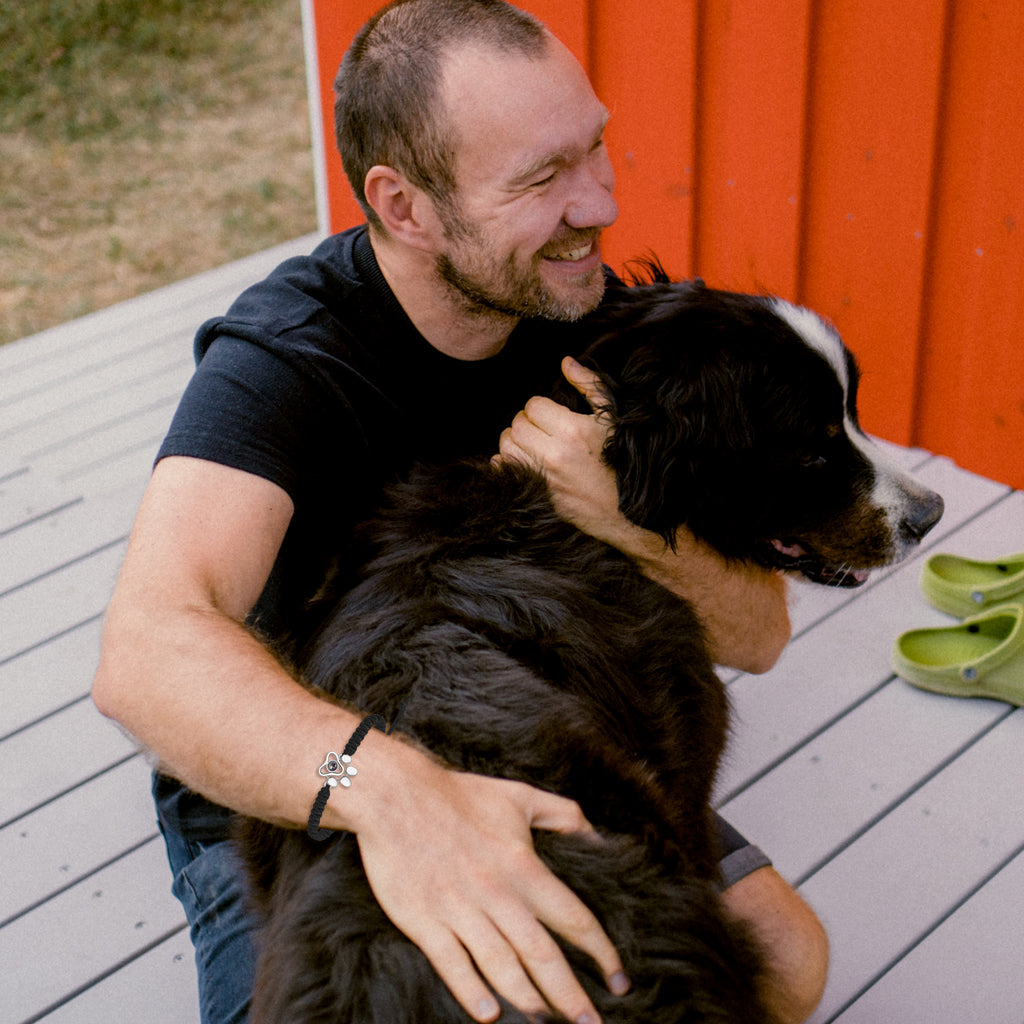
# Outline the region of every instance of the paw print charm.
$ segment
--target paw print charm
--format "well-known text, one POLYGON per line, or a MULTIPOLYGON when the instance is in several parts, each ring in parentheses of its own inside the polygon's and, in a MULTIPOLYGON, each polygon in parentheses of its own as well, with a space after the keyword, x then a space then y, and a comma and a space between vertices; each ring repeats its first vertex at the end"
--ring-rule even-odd
POLYGON ((325 777, 328 785, 333 787, 339 785, 346 787, 351 786, 351 776, 357 775, 357 769, 350 764, 352 758, 346 754, 339 756, 333 751, 328 753, 325 761, 318 771, 320 776, 325 777))

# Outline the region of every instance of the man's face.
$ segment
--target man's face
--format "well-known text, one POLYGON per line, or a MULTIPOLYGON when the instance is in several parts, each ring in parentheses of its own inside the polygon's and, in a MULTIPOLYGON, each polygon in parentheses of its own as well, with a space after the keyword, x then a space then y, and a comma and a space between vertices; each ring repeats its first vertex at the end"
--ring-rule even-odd
POLYGON ((615 180, 602 137, 608 113, 595 96, 584 73, 567 49, 552 37, 543 57, 535 60, 478 49, 463 50, 450 57, 445 76, 447 108, 456 143, 455 177, 458 183, 454 209, 443 216, 448 244, 437 260, 437 273, 465 312, 513 317, 540 316, 560 320, 577 319, 595 307, 603 294, 604 284, 599 234, 618 214, 612 191, 615 180))

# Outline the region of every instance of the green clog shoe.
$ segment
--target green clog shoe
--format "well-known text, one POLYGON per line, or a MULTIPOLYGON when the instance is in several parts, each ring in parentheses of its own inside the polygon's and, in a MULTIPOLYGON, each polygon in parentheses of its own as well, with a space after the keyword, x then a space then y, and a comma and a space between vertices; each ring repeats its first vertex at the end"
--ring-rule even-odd
POLYGON ((994 606, 1015 601, 1024 601, 1024 552, 991 561, 979 561, 948 554, 935 554, 926 561, 921 578, 921 589, 927 600, 941 610, 960 618, 972 616, 994 606))
POLYGON ((900 677, 923 689, 952 696, 988 697, 1024 707, 1024 605, 1007 604, 969 618, 962 623, 951 627, 912 630, 901 635, 896 641, 892 657, 893 668, 900 677))

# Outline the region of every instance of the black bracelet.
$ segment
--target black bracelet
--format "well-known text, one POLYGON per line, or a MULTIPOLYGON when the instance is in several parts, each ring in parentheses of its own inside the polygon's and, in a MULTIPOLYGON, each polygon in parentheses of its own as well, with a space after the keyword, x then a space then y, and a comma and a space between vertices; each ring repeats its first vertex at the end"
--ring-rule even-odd
MULTIPOLYGON (((350 763, 353 755, 370 728, 375 727, 388 734, 397 723, 401 715, 404 705, 400 705, 391 727, 387 730, 385 719, 380 714, 372 714, 365 717, 353 733, 340 757, 333 751, 329 752, 323 763, 318 770, 318 774, 326 779, 325 783, 318 793, 310 813, 307 825, 307 832, 311 839, 321 843, 333 834, 333 830, 319 828, 320 821, 332 789, 340 785, 347 788, 351 785, 351 778, 357 775, 357 769, 350 763)), ((343 831, 342 838, 348 833, 343 831)))

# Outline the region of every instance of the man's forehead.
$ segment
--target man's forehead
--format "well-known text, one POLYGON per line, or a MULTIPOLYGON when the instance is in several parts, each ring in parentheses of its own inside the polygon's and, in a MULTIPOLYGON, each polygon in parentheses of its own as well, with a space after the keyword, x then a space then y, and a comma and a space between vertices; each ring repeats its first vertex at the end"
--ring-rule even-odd
POLYGON ((446 112, 458 151, 481 149, 508 164, 509 175, 526 174, 537 161, 572 159, 581 147, 589 148, 603 131, 609 111, 597 100, 582 69, 562 44, 551 36, 547 46, 536 56, 473 45, 453 50, 445 64, 444 89, 446 112))
POLYGON ((538 70, 549 62, 552 52, 550 44, 546 42, 535 54, 514 48, 505 49, 479 42, 454 43, 441 57, 441 81, 447 105, 453 109, 469 104, 482 102, 494 92, 490 87, 499 82, 527 81, 538 75, 538 70))

